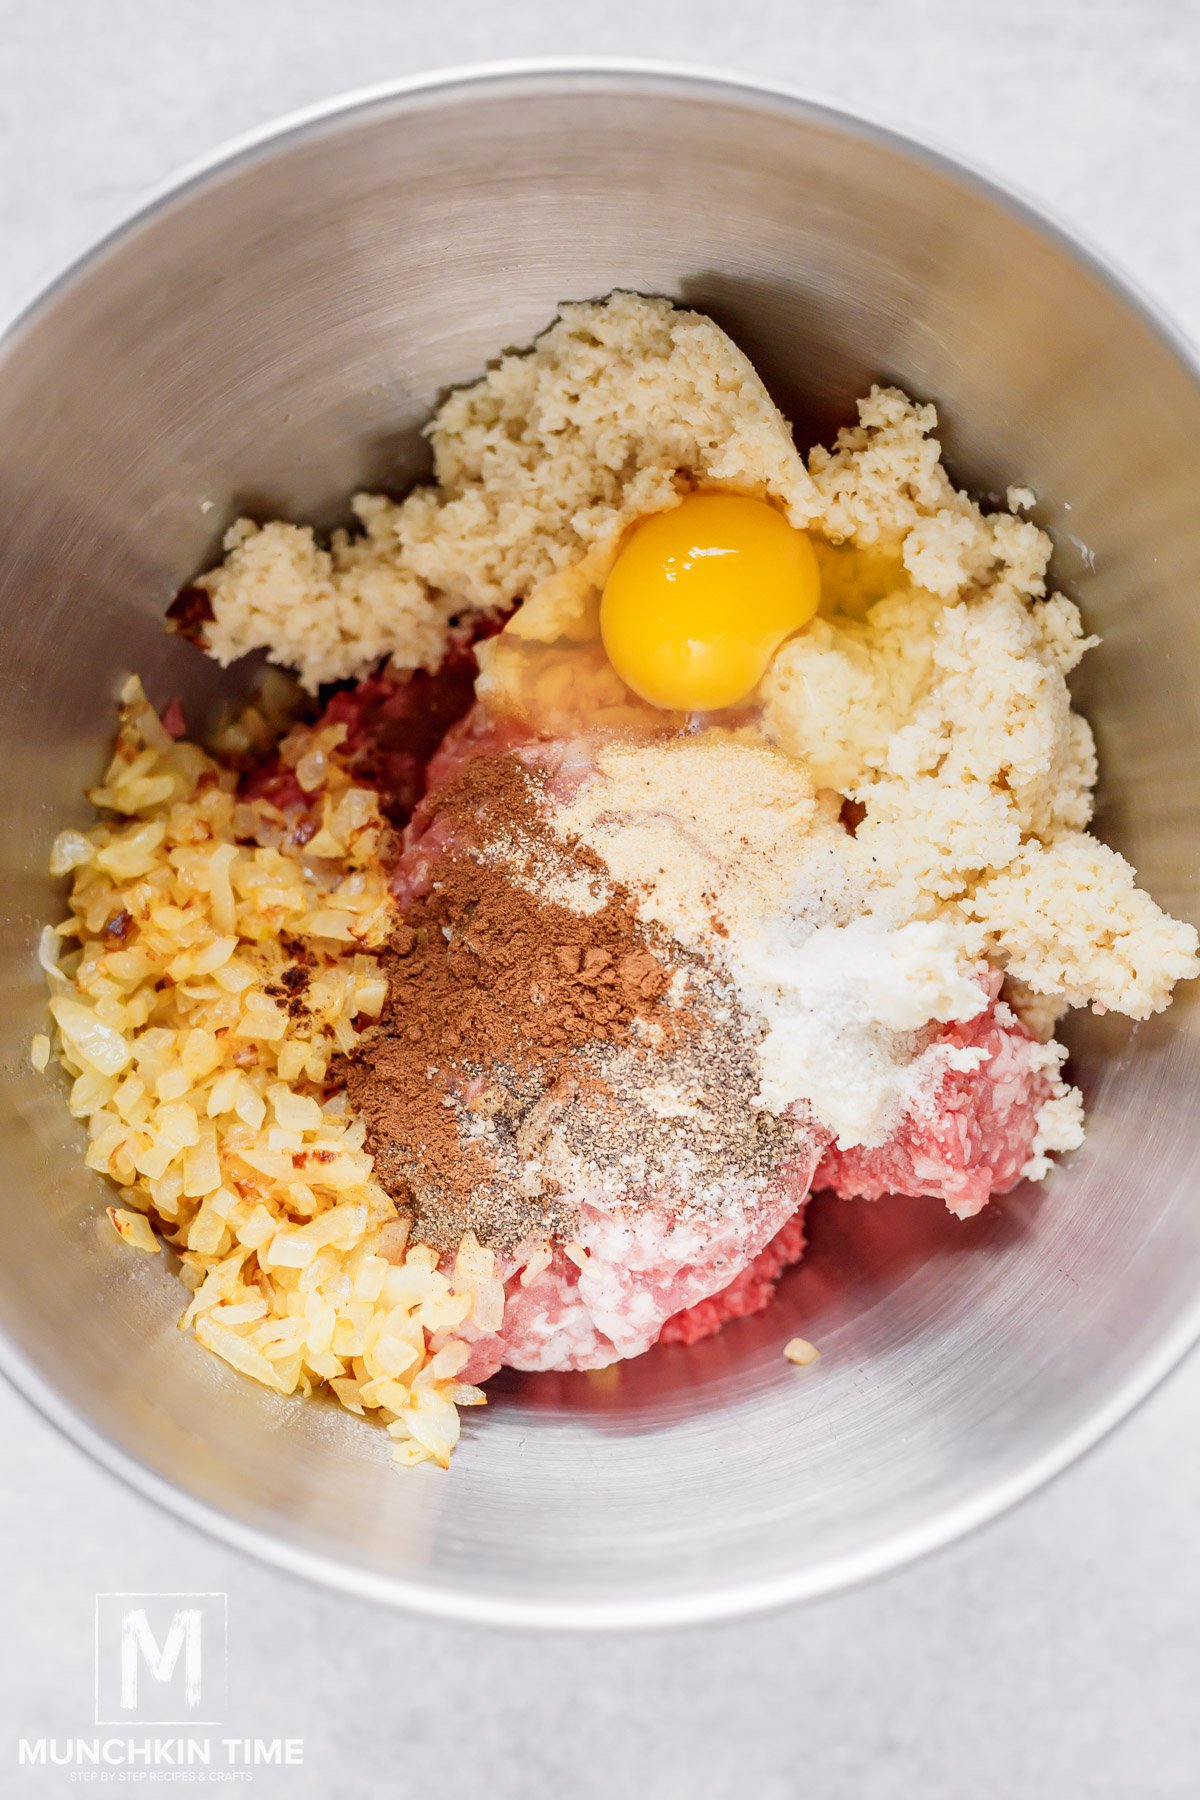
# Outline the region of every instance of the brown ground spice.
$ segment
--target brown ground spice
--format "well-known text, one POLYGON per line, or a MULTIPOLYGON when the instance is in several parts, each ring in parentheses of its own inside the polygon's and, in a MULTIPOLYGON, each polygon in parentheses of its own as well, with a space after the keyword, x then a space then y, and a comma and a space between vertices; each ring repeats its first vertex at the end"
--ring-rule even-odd
POLYGON ((522 1195, 462 1128, 463 1111, 495 1112, 507 1091, 560 1081, 574 1053, 641 1040, 660 1043, 686 1025, 682 1014, 664 1002, 674 969, 635 917, 629 898, 616 890, 593 913, 581 914, 524 885, 513 866, 512 845, 527 846, 532 868, 551 855, 571 873, 604 881, 603 864, 581 846, 562 846, 546 825, 543 776, 511 756, 478 757, 430 804, 432 826, 447 833, 447 852, 437 861, 433 891, 406 907, 383 959, 390 995, 378 1027, 360 1043, 344 1071, 349 1099, 367 1124, 367 1144, 383 1186, 413 1213, 419 1235, 443 1248, 457 1242, 468 1225, 497 1247, 511 1247, 523 1237, 570 1232, 554 1191, 522 1195), (506 856, 489 856, 489 848, 501 842, 506 856))

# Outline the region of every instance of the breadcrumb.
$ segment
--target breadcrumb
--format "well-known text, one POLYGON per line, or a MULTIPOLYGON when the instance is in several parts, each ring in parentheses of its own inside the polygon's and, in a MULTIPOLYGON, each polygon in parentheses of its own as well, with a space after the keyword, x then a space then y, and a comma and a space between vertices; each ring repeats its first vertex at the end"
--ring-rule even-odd
POLYGON ((658 299, 617 292, 604 301, 569 304, 529 351, 505 355, 482 379, 447 396, 427 430, 434 449, 436 485, 418 488, 401 502, 361 494, 352 502, 363 533, 337 533, 325 552, 306 527, 238 521, 226 538, 226 561, 199 581, 215 614, 204 630, 205 647, 223 664, 257 648, 298 672, 305 688, 363 674, 387 655, 405 669, 436 666, 451 616, 495 612, 531 595, 541 582, 615 540, 631 519, 672 506, 689 484, 713 482, 779 500, 794 524, 805 526, 819 509, 816 491, 785 423, 747 358, 711 320, 658 299))
POLYGON ((399 656, 407 668, 435 669, 443 657, 451 605, 406 569, 395 551, 389 519, 370 496, 358 496, 352 505, 365 529, 362 534, 335 532, 328 551, 318 547, 312 529, 274 521, 261 527, 246 519, 238 520, 225 535, 226 560, 197 583, 208 592, 214 616, 204 629, 204 648, 224 667, 254 649, 265 649, 272 660, 298 671, 303 687, 313 693, 324 683, 362 676, 391 653, 399 656))
POLYGON ((779 649, 763 683, 764 730, 784 749, 807 764, 815 784, 851 795, 886 764, 890 741, 928 687, 932 673, 934 633, 944 603, 928 593, 903 588, 875 603, 865 620, 818 618, 779 649))
POLYGON ((984 928, 988 949, 1005 954, 1009 970, 1037 994, 1048 994, 1070 1006, 1092 1005, 1142 1019, 1166 1008, 1175 982, 1197 974, 1196 933, 1193 927, 1168 917, 1135 883, 1135 871, 1116 851, 1078 830, 1064 835, 1049 845, 1030 844, 1005 868, 977 886, 965 910, 984 928))
MULTIPOLYGON (((895 917, 951 919, 960 931, 965 956, 986 955, 1016 979, 1013 1000, 1037 1037, 1048 1038, 1062 1010, 1090 1003, 1141 1018, 1167 1004, 1174 981, 1200 973, 1195 929, 1172 920, 1138 889, 1124 859, 1086 835, 1098 767, 1090 727, 1073 709, 1066 678, 1091 646, 1074 603, 1045 589, 1051 541, 1033 523, 1008 513, 987 514, 951 484, 941 464, 934 407, 916 405, 896 389, 876 389, 861 403, 859 424, 840 433, 833 451, 815 450, 809 465, 824 504, 817 525, 832 537, 896 551, 910 581, 875 603, 863 618, 823 617, 781 648, 763 684, 764 729, 782 747, 806 761, 817 784, 831 786, 866 809, 856 839, 875 868, 882 906, 895 917)), ((1012 488, 1008 504, 1023 511, 1035 500, 1029 489, 1012 488)), ((1059 1108, 1057 1131, 1067 1131, 1066 1108, 1059 1108)))
MULTIPOLYGON (((547 642, 586 638, 606 571, 631 520, 673 505, 689 486, 717 483, 771 498, 830 546, 875 557, 893 585, 862 614, 825 613, 780 649, 761 687, 763 731, 807 767, 814 781, 865 808, 857 839, 874 872, 879 908, 895 921, 943 918, 959 932, 965 959, 988 955, 1015 980, 1014 997, 1042 1037, 1065 1006, 1092 1003, 1141 1017, 1166 1005, 1173 981, 1200 972, 1195 930, 1171 920, 1135 886, 1128 864, 1087 836, 1097 764, 1089 724, 1072 709, 1067 677, 1091 644, 1072 601, 1046 590, 1051 541, 1024 513, 1035 501, 1031 489, 1010 487, 1007 510, 988 513, 952 483, 942 463, 935 407, 874 386, 831 449, 815 448, 806 467, 751 363, 712 321, 662 300, 619 292, 602 301, 568 304, 529 351, 504 355, 481 379, 447 396, 429 426, 437 480, 399 502, 364 494, 352 502, 361 530, 336 533, 325 550, 306 527, 239 521, 226 537, 226 562, 202 579, 213 609, 205 646, 223 663, 257 647, 298 670, 305 687, 362 674, 389 655, 403 668, 435 668, 452 618, 520 606, 508 636, 547 642)), ((481 647, 479 694, 492 701, 506 692, 497 639, 481 647)))
POLYGON ((806 526, 818 509, 817 495, 790 432, 748 359, 710 319, 662 300, 618 291, 603 301, 567 304, 529 352, 505 355, 481 380, 448 396, 429 426, 438 487, 420 490, 395 510, 396 530, 411 565, 434 587, 454 592, 473 609, 497 608, 529 594, 543 578, 579 559, 598 541, 611 539, 631 520, 674 504, 682 485, 707 481, 778 499, 795 525, 806 526))

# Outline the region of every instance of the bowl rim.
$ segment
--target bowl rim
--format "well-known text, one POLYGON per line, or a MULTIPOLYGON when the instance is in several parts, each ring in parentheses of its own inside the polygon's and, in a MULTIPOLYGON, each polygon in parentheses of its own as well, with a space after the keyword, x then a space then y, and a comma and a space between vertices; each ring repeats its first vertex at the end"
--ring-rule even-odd
MULTIPOLYGON (((145 1466, 96 1427, 21 1351, 0 1322, 0 1373, 44 1420, 126 1486, 208 1536, 288 1573, 351 1595, 441 1619, 490 1626, 586 1630, 662 1629, 734 1619, 829 1595, 900 1568, 965 1536, 1031 1497, 1095 1447, 1154 1392, 1200 1340, 1200 1291, 1165 1334, 1126 1369, 1110 1394, 1060 1440, 1011 1475, 871 1544, 836 1556, 820 1567, 737 1583, 633 1598, 539 1599, 473 1593, 430 1578, 381 1576, 328 1555, 290 1545, 263 1528, 247 1525, 145 1466)), ((1116 297, 1164 346, 1200 387, 1200 352, 1187 334, 1103 254, 1045 208, 976 164, 887 121, 876 111, 860 112, 813 92, 683 62, 603 57, 551 57, 489 61, 449 67, 353 89, 281 115, 231 139, 166 178, 17 306, 0 331, 0 369, 24 336, 76 281, 169 209, 216 180, 359 114, 398 108, 414 102, 461 101, 480 89, 601 90, 730 102, 813 122, 902 154, 969 189, 1048 239, 1116 297)))

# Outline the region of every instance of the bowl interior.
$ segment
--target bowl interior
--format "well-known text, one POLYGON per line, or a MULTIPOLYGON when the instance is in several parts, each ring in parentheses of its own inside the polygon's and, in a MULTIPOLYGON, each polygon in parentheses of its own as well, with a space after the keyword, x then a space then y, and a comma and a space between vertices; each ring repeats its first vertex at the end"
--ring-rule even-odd
POLYGON ((21 323, 0 356, 0 479, 7 527, 0 573, 0 740, 6 1252, 0 1263, 2 1354, 22 1387, 111 1462, 180 1509, 277 1558, 368 1591, 469 1614, 592 1621, 697 1616, 824 1589, 934 1542, 1026 1491, 1116 1418, 1191 1341, 1200 1289, 1196 1008, 1186 997, 1150 1026, 1081 1018, 1070 1039, 1092 1114, 1088 1145, 1040 1191, 1022 1190, 964 1226, 930 1203, 815 1204, 810 1255, 769 1312, 689 1351, 670 1349, 596 1376, 500 1378, 449 1472, 392 1470, 383 1437, 326 1406, 280 1400, 243 1381, 176 1330, 182 1294, 164 1264, 132 1257, 112 1240, 58 1090, 26 1063, 43 1004, 33 945, 62 902, 43 870, 55 830, 87 815, 80 792, 101 764, 120 678, 135 668, 159 702, 178 692, 196 719, 230 682, 159 627, 164 606, 240 512, 333 523, 358 485, 402 489, 424 465, 419 429, 439 391, 544 326, 558 301, 625 287, 670 294, 713 314, 755 359, 803 439, 828 436, 877 377, 938 402, 952 471, 980 493, 1028 482, 1057 544, 1057 576, 1104 638, 1084 682, 1105 768, 1100 831, 1129 855, 1160 902, 1197 916, 1200 611, 1200 395, 1195 372, 1135 306, 1058 237, 979 184, 890 138, 801 103, 666 73, 563 72, 434 83, 305 123, 188 183, 94 255, 21 323), (779 1352, 794 1331, 818 1341, 823 1360, 801 1374, 779 1352))

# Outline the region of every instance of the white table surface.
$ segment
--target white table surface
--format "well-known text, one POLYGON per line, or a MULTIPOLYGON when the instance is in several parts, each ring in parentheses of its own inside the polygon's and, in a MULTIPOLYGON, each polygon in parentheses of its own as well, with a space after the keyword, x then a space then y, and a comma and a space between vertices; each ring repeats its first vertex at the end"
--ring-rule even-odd
MULTIPOLYGON (((1194 1359, 1111 1441, 1016 1514, 929 1562, 869 1587, 801 1610, 687 1634, 587 1638, 526 1636, 424 1623, 300 1585, 198 1536, 119 1487, 0 1386, 0 1794, 68 1792, 67 1772, 17 1770, 16 1736, 76 1736, 91 1728, 92 1602, 96 1590, 228 1590, 230 1602, 231 1731, 305 1738, 305 1766, 258 1776, 255 1794, 340 1800, 372 1794, 666 1800, 901 1798, 905 1800, 1157 1800, 1200 1793, 1200 1364, 1194 1359)), ((681 58, 781 80, 883 115, 978 161, 1044 201, 1127 268, 1193 333, 1200 332, 1200 233, 1197 228, 1200 8, 1194 0, 614 0, 570 7, 556 0, 51 0, 0 0, 0 311, 6 312, 174 168, 280 112, 352 87, 439 66, 502 56, 585 54, 681 58)))

